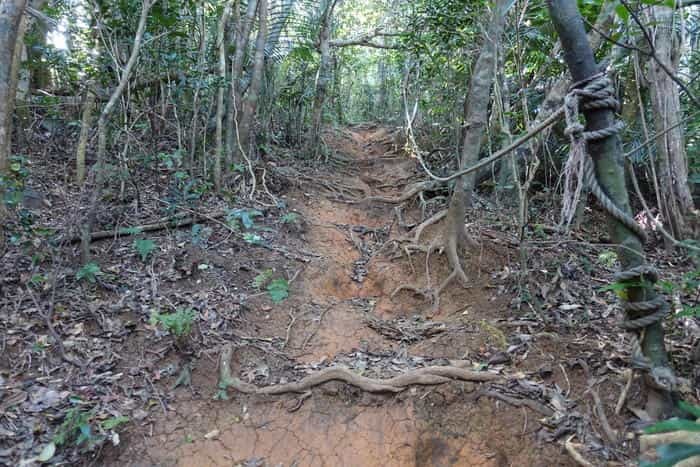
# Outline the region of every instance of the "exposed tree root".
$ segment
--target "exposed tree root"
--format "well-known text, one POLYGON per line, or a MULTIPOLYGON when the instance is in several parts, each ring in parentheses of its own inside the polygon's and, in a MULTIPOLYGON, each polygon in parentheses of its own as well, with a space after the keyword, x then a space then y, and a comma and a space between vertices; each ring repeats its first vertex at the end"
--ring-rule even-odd
POLYGON ((346 200, 345 202, 352 204, 361 204, 371 202, 376 202, 388 204, 399 204, 410 200, 414 197, 426 191, 430 191, 436 189, 441 183, 433 181, 424 181, 409 185, 408 185, 401 195, 394 198, 382 196, 370 196, 357 200, 346 200))
POLYGON ((422 288, 405 284, 400 285, 393 293, 392 297, 404 290, 412 291, 424 297, 432 303, 432 313, 438 312, 439 306, 439 298, 442 293, 453 281, 457 280, 466 288, 469 284, 469 280, 461 264, 460 255, 463 251, 478 249, 480 245, 469 235, 464 224, 465 203, 464 196, 454 195, 449 208, 434 215, 416 228, 411 244, 402 246, 410 260, 410 251, 424 251, 426 255, 425 271, 426 275, 426 286, 422 288), (452 271, 447 276, 435 289, 431 283, 431 277, 429 265, 430 255, 437 250, 444 252, 452 271), (435 222, 447 217, 447 224, 442 238, 443 248, 439 248, 435 240, 428 248, 417 245, 424 229, 435 222))
POLYGON ((386 392, 395 393, 401 392, 413 385, 437 385, 449 382, 453 380, 479 382, 501 380, 504 376, 493 373, 473 371, 453 366, 431 366, 409 371, 401 375, 387 379, 375 379, 358 375, 347 369, 338 367, 328 368, 306 377, 297 382, 261 387, 244 382, 231 375, 230 365, 233 349, 232 344, 228 344, 223 347, 220 359, 219 389, 224 392, 230 387, 245 394, 264 395, 278 395, 290 393, 306 393, 310 389, 330 381, 341 381, 356 387, 366 392, 375 393, 382 393, 386 392))

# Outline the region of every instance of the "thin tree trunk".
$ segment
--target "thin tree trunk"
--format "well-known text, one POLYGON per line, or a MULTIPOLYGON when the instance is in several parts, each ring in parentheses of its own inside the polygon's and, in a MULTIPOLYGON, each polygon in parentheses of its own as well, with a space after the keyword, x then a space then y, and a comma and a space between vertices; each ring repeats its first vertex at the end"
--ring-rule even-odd
MULTIPOLYGON (((547 0, 549 11, 563 47, 565 60, 569 68, 574 82, 581 82, 594 76, 599 72, 592 50, 587 40, 582 18, 577 7, 576 0, 547 0)), ((588 145, 588 153, 593 159, 595 166, 595 173, 602 188, 614 203, 627 214, 631 214, 627 190, 625 184, 624 165, 619 137, 614 135, 602 139, 590 141, 588 145)), ((618 252, 623 270, 641 266, 645 261, 643 249, 640 239, 622 223, 609 216, 609 226, 610 234, 614 242, 623 246, 618 252)), ((668 358, 664 343, 664 331, 659 321, 645 328, 641 336, 641 350, 654 368, 664 368, 670 370, 668 358)), ((591 109, 583 111, 586 118, 586 131, 594 131, 610 127, 615 123, 615 116, 611 109, 591 109)), ((654 416, 659 416, 673 407, 669 394, 648 384, 648 393, 647 412, 654 416)), ((633 284, 627 284, 627 297, 630 303, 652 300, 656 297, 653 287, 643 287, 633 284)), ((629 318, 634 319, 641 317, 639 313, 629 312, 629 318)))
POLYGON ((267 0, 259 0, 258 31, 256 44, 254 61, 250 84, 246 95, 243 102, 239 128, 240 145, 243 151, 248 152, 251 146, 252 129, 257 110, 257 106, 262 83, 263 73, 265 58, 265 48, 268 26, 267 22, 268 18, 268 4, 267 0))
POLYGON ((81 227, 81 248, 83 265, 90 261, 90 246, 91 238, 90 234, 96 221, 97 208, 105 177, 105 161, 107 145, 107 127, 112 111, 123 93, 137 60, 146 26, 149 11, 155 0, 144 0, 139 21, 130 56, 122 72, 119 82, 102 111, 98 120, 98 148, 95 166, 95 184, 92 190, 88 212, 85 221, 81 227))
POLYGON ((83 109, 81 123, 81 130, 76 151, 76 183, 80 186, 84 185, 86 173, 86 153, 89 134, 93 119, 93 113, 95 105, 96 97, 92 89, 88 89, 83 109))
POLYGON ((249 41, 252 26, 258 3, 258 0, 249 0, 247 6, 245 15, 241 20, 236 22, 236 42, 234 55, 231 66, 231 81, 229 89, 229 99, 226 126, 226 145, 227 157, 232 163, 241 159, 237 156, 239 151, 238 144, 239 123, 241 106, 242 92, 241 82, 244 60, 249 41))
MULTIPOLYGON (((469 89, 468 100, 465 105, 464 128, 459 168, 463 169, 476 163, 479 157, 483 133, 488 119, 488 108, 493 84, 496 74, 497 51, 501 41, 509 0, 498 0, 492 11, 490 24, 484 34, 484 41, 473 69, 469 89)), ((476 243, 467 234, 464 223, 466 208, 470 203, 475 177, 473 173, 456 179, 448 210, 444 236, 445 250, 449 263, 460 282, 467 283, 467 278, 460 264, 460 252, 468 246, 475 247, 476 243)))
POLYGON ((222 185, 222 160, 225 156, 224 152, 223 129, 223 121, 225 110, 225 92, 226 88, 224 84, 226 77, 226 53, 225 32, 227 23, 233 7, 234 0, 229 0, 225 5, 223 12, 218 24, 217 34, 218 66, 218 73, 219 83, 217 95, 216 128, 215 144, 216 144, 214 164, 214 186, 217 193, 221 193, 222 185))
POLYGON ((207 42, 207 25, 204 8, 202 5, 197 7, 197 18, 199 25, 200 33, 197 63, 197 79, 192 104, 193 108, 191 121, 190 146, 188 161, 188 170, 192 176, 195 172, 195 155, 198 141, 199 127, 198 121, 199 111, 199 97, 201 90, 201 83, 203 79, 203 75, 207 42))
POLYGON ((309 137, 307 142, 310 154, 315 157, 319 154, 320 136, 323 113, 323 108, 329 83, 330 83, 332 70, 330 41, 333 12, 338 0, 330 0, 326 10, 323 14, 321 28, 319 36, 319 48, 321 56, 320 60, 312 113, 312 122, 309 137))
MULTIPOLYGON (((688 163, 684 144, 683 125, 675 125, 682 116, 678 86, 655 60, 650 60, 648 66, 651 98, 655 127, 657 131, 676 126, 656 139, 658 163, 659 184, 661 189, 661 213, 669 231, 676 239, 686 238, 685 218, 695 208, 688 181, 688 163)), ((650 30, 653 36, 655 55, 671 70, 677 73, 680 57, 680 42, 674 30, 674 9, 663 5, 649 7, 650 30)), ((671 243, 666 246, 672 248, 671 243)))
POLYGON ((12 120, 14 111, 15 97, 14 92, 17 88, 12 85, 12 74, 15 51, 19 32, 21 19, 28 0, 0 0, 0 174, 6 172, 9 165, 9 158, 11 151, 12 129, 12 120))

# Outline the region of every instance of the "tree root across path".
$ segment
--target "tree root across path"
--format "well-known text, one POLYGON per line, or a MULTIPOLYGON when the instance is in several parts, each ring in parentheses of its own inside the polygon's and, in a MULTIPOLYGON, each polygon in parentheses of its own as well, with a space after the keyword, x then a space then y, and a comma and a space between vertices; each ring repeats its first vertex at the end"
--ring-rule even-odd
POLYGON ((462 381, 483 382, 501 380, 504 376, 493 373, 469 370, 454 366, 431 366, 408 371, 401 375, 387 379, 380 379, 370 378, 358 375, 347 369, 339 367, 331 367, 305 377, 297 382, 260 387, 242 381, 231 375, 230 365, 233 349, 232 344, 227 344, 222 351, 220 359, 219 378, 219 391, 218 398, 227 399, 226 390, 232 388, 245 394, 264 395, 279 395, 289 393, 305 393, 315 387, 331 381, 341 381, 356 387, 366 392, 375 393, 397 393, 415 385, 438 385, 455 380, 462 381))

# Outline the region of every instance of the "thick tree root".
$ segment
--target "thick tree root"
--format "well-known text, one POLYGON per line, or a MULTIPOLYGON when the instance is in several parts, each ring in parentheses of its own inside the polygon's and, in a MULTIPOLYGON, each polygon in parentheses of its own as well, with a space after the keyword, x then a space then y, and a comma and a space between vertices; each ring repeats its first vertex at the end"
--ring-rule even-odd
POLYGON ((231 375, 230 362, 233 351, 232 345, 227 344, 222 351, 220 361, 219 389, 224 392, 230 387, 245 394, 264 395, 278 395, 290 393, 305 393, 310 389, 330 381, 341 381, 356 387, 366 392, 375 393, 397 393, 415 385, 438 385, 455 380, 460 381, 485 382, 503 379, 503 376, 494 373, 473 371, 453 366, 431 366, 409 371, 401 375, 387 379, 377 379, 360 376, 345 368, 335 367, 325 369, 308 376, 297 382, 261 387, 244 382, 231 375))
POLYGON ((370 196, 360 199, 344 201, 350 204, 360 204, 374 202, 389 204, 399 204, 410 200, 416 196, 424 192, 436 189, 441 184, 433 181, 425 181, 409 185, 400 196, 394 198, 382 196, 370 196))

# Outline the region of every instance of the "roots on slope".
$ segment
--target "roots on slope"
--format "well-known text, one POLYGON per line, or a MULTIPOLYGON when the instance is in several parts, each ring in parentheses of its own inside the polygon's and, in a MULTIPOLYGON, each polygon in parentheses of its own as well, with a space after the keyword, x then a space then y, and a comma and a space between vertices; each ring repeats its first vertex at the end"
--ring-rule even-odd
POLYGON ((424 288, 408 284, 402 284, 393 291, 392 297, 403 291, 410 291, 425 298, 432 303, 432 313, 438 312, 440 295, 454 280, 458 280, 465 287, 469 285, 469 280, 465 272, 460 259, 461 253, 480 248, 480 244, 467 232, 464 222, 466 207, 466 198, 463 187, 458 183, 456 187, 448 209, 434 215, 416 228, 412 238, 406 240, 410 243, 402 245, 403 250, 409 258, 412 251, 423 251, 426 255, 425 264, 426 284, 424 288), (436 251, 446 254, 451 271, 445 279, 437 286, 432 285, 429 262, 431 254, 436 251), (419 243, 423 231, 429 226, 443 219, 447 219, 443 236, 439 242, 440 237, 436 238, 430 245, 424 246, 419 243))
POLYGON ((232 344, 227 344, 222 351, 220 359, 219 378, 220 397, 225 399, 225 392, 229 387, 246 394, 263 395, 279 395, 289 393, 304 393, 329 381, 341 381, 354 386, 366 392, 375 393, 387 392, 392 393, 398 393, 414 385, 436 385, 446 383, 453 380, 479 382, 501 380, 503 376, 493 373, 469 370, 454 366, 431 366, 408 371, 398 376, 386 379, 379 379, 364 377, 342 367, 333 367, 325 369, 304 378, 297 382, 260 387, 242 381, 231 375, 230 365, 233 349, 232 344))

